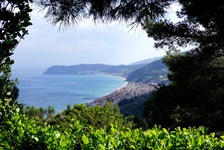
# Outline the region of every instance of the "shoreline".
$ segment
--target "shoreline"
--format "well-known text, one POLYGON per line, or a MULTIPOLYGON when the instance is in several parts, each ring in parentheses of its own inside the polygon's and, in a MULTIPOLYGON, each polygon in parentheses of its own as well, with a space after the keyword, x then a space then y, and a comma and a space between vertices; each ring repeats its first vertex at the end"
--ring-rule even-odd
POLYGON ((125 84, 122 86, 109 93, 108 93, 101 97, 97 99, 95 99, 92 101, 87 104, 94 103, 94 101, 102 98, 112 94, 117 91, 121 90, 122 88, 126 88, 130 82, 129 82, 126 80, 128 79, 123 76, 121 76, 117 74, 111 74, 99 73, 99 75, 113 76, 114 77, 123 78, 121 79, 125 81, 125 84))
POLYGON ((89 105, 90 104, 95 102, 93 101, 97 101, 95 100, 100 99, 117 91, 121 90, 121 89, 126 87, 129 83, 130 82, 126 81, 128 79, 123 76, 117 74, 113 74, 99 73, 87 73, 85 74, 81 74, 84 75, 92 75, 90 74, 94 75, 98 75, 107 76, 119 78, 124 81, 124 85, 121 86, 110 92, 106 93, 102 96, 95 98, 88 98, 84 97, 83 99, 91 99, 91 101, 85 103, 85 105, 89 105))
POLYGON ((136 97, 137 95, 137 97, 147 93, 151 92, 155 90, 155 87, 153 86, 147 85, 149 84, 138 83, 126 82, 126 84, 117 90, 114 91, 109 94, 106 95, 100 98, 94 100, 91 102, 85 104, 88 106, 95 106, 99 105, 101 106, 105 104, 108 100, 112 100, 114 102, 112 103, 117 103, 121 101, 126 99, 130 99, 136 97))
POLYGON ((116 74, 111 74, 107 73, 109 74, 103 73, 95 73, 95 74, 109 76, 117 77, 121 78, 126 81, 127 78, 126 78, 123 76, 116 74))
MULTIPOLYGON (((109 74, 101 73, 97 73, 97 75, 102 75, 116 77, 120 78, 124 81, 125 81, 124 85, 123 85, 120 87, 111 92, 104 95, 103 97, 108 95, 112 93, 125 87, 130 83, 126 80, 128 79, 123 76, 121 76, 117 74, 109 74)), ((94 101, 94 100, 90 102, 88 103, 90 103, 94 101)))
MULTIPOLYGON (((101 97, 89 98, 82 98, 85 99, 91 99, 91 101, 84 103, 88 106, 104 105, 108 99, 112 99, 113 102, 118 102, 124 99, 128 99, 132 98, 136 96, 140 96, 141 95, 149 92, 155 89, 152 87, 146 84, 140 83, 135 83, 129 82, 126 80, 128 79, 123 76, 118 74, 96 73, 86 73, 81 75, 90 75, 90 74, 94 75, 98 75, 109 76, 119 78, 124 81, 124 84, 121 86, 112 91, 113 92, 106 93, 102 96, 101 97), (137 90, 142 89, 139 91, 137 90)), ((69 74, 72 75, 74 74, 69 74)))

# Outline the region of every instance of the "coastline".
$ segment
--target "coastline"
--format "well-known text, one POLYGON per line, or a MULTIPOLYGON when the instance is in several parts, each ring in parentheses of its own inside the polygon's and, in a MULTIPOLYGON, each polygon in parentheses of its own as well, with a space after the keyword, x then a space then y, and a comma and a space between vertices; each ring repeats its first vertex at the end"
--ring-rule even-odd
POLYGON ((125 87, 129 84, 129 82, 125 80, 125 84, 116 90, 119 90, 125 87))
MULTIPOLYGON (((103 97, 112 93, 115 91, 119 90, 127 86, 129 83, 127 80, 128 79, 123 76, 116 74, 112 74, 100 73, 96 73, 100 75, 111 76, 120 78, 125 81, 125 84, 113 91, 109 93, 104 95, 103 97)), ((93 99, 92 103, 94 101, 93 99)), ((89 103, 91 103, 90 101, 89 103)))
POLYGON ((85 104, 88 106, 95 106, 99 105, 101 106, 105 104, 108 100, 112 100, 114 102, 112 103, 117 103, 123 100, 128 99, 134 98, 134 97, 143 95, 144 94, 148 93, 155 90, 155 87, 147 84, 140 83, 136 83, 126 82, 126 84, 117 90, 116 90, 109 94, 97 99, 96 99, 91 102, 85 104))
POLYGON ((96 73, 96 74, 108 76, 112 76, 121 78, 126 81, 126 78, 124 76, 116 74, 111 74, 107 73, 109 74, 105 73, 96 73))

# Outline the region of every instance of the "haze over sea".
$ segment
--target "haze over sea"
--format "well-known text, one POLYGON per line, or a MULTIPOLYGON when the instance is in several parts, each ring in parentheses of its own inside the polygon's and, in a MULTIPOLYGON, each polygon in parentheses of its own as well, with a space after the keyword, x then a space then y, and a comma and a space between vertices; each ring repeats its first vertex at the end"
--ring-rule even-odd
POLYGON ((91 102, 95 98, 99 98, 104 96, 120 88, 126 84, 124 78, 114 76, 94 74, 90 74, 58 75, 43 75, 42 69, 40 70, 31 69, 27 70, 23 69, 13 69, 12 77, 13 79, 18 78, 19 82, 18 86, 20 91, 19 100, 20 103, 24 103, 28 106, 42 107, 46 108, 51 105, 55 108, 56 112, 59 112, 66 109, 67 105, 71 105, 91 102))

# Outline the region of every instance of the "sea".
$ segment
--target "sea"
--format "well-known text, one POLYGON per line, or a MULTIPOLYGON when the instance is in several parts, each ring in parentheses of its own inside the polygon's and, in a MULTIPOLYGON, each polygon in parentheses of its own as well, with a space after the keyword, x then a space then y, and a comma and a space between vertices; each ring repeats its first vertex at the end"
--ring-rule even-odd
POLYGON ((83 104, 88 103, 98 98, 100 98, 122 87, 127 84, 124 78, 115 76, 96 74, 83 74, 61 75, 44 75, 43 72, 35 70, 13 69, 12 74, 12 79, 18 78, 19 84, 18 83, 19 90, 19 102, 24 104, 27 106, 41 107, 46 108, 49 106, 54 106, 56 113, 65 110, 68 104, 73 107, 74 104, 83 104))

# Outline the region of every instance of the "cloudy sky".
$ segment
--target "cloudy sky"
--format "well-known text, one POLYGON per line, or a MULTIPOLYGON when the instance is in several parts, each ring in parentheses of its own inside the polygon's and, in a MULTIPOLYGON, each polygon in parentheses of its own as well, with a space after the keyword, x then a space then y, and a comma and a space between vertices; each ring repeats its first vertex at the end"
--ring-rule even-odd
POLYGON ((130 31, 130 27, 123 23, 101 24, 95 24, 88 20, 81 22, 76 26, 71 27, 62 32, 56 27, 49 23, 43 18, 44 14, 34 9, 31 15, 33 25, 29 27, 29 34, 21 41, 19 45, 15 50, 13 57, 12 57, 15 61, 14 67, 19 68, 34 68, 36 67, 47 68, 53 65, 61 65, 90 64, 96 63, 117 65, 122 64, 129 64, 138 61, 159 56, 162 56, 166 53, 162 50, 157 50, 153 47, 154 43, 152 39, 148 38, 145 32, 139 28, 130 31))

